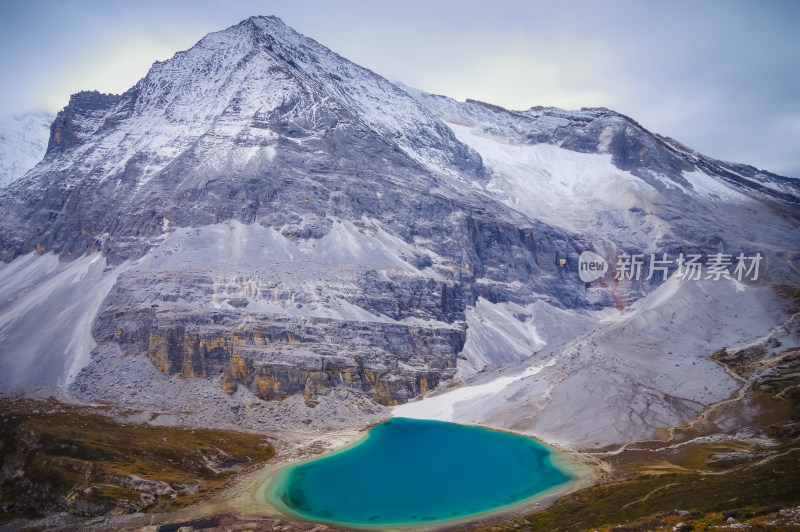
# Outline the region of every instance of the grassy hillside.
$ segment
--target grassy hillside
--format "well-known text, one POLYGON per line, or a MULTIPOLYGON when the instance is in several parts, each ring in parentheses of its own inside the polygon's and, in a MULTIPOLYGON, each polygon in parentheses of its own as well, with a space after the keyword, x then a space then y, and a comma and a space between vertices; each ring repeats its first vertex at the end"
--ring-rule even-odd
POLYGON ((226 484, 233 474, 256 466, 272 458, 274 450, 262 435, 214 430, 121 423, 93 408, 67 405, 53 401, 30 401, 0 397, 0 522, 19 516, 36 516, 53 511, 89 515, 143 511, 166 511, 195 502, 226 484))

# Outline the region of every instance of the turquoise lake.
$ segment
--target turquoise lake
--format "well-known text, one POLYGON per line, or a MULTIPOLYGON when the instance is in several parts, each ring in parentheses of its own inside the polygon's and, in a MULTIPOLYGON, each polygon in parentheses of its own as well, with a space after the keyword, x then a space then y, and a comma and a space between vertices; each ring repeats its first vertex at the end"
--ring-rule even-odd
POLYGON ((550 449, 529 438, 496 431, 441 422, 394 418, 372 428, 366 438, 351 448, 285 469, 271 485, 269 498, 292 513, 311 520, 369 526, 424 523, 461 518, 514 504, 575 479, 572 473, 553 464, 550 449))

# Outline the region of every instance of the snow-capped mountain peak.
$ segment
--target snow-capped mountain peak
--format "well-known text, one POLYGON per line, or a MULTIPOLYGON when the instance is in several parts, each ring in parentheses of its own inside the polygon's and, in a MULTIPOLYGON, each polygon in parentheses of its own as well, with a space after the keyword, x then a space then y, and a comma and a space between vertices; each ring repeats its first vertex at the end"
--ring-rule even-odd
MULTIPOLYGON (((426 109, 395 86, 375 74, 344 59, 313 40, 299 34, 274 17, 253 17, 225 30, 209 34, 187 51, 179 52, 169 60, 155 63, 144 78, 119 98, 107 97, 101 105, 91 105, 93 112, 82 121, 62 120, 64 130, 85 130, 84 136, 61 134, 62 138, 85 139, 91 136, 106 138, 105 148, 83 153, 82 159, 105 168, 106 177, 122 172, 133 155, 149 152, 154 156, 140 181, 146 181, 167 162, 200 141, 202 145, 214 137, 236 138, 239 144, 273 148, 278 135, 288 127, 295 138, 307 137, 338 128, 341 122, 371 130, 430 171, 456 176, 479 174, 481 167, 479 157, 457 141, 451 132, 426 109), (291 124, 277 124, 276 118, 293 117, 291 124)), ((50 149, 71 148, 72 143, 51 143, 50 149)), ((72 110, 68 107, 58 116, 68 119, 72 110)))

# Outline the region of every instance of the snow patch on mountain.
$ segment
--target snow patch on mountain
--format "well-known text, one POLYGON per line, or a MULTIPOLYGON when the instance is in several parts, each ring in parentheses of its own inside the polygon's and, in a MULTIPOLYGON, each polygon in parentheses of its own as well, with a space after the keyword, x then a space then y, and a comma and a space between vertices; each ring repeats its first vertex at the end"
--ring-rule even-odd
MULTIPOLYGON (((693 191, 708 199, 721 201, 731 203, 744 203, 749 201, 748 197, 731 185, 719 179, 713 177, 701 171, 695 171, 693 172, 684 172, 684 176, 691 185, 693 191)), ((775 185, 772 189, 782 191, 781 187, 775 185)))
POLYGON ((530 366, 520 373, 510 376, 497 377, 485 383, 463 386, 453 390, 431 396, 424 399, 397 406, 392 409, 392 416, 416 419, 435 420, 449 422, 455 421, 455 413, 459 403, 468 401, 494 398, 508 388, 511 384, 539 373, 544 369, 551 366, 555 363, 556 359, 552 358, 541 365, 530 366))
POLYGON ((750 166, 714 160, 687 148, 675 140, 649 132, 632 119, 604 108, 586 108, 575 110, 539 107, 517 112, 474 100, 459 102, 447 97, 430 94, 398 84, 449 126, 460 140, 481 154, 490 175, 490 182, 478 184, 487 194, 526 215, 557 227, 587 235, 597 240, 647 252, 691 242, 701 246, 709 240, 697 236, 712 231, 715 237, 729 241, 763 242, 765 233, 785 247, 796 248, 796 239, 786 231, 774 229, 786 226, 786 219, 777 212, 797 203, 800 196, 800 181, 760 171, 750 166), (742 207, 748 209, 748 223, 741 223, 742 207))
POLYGON ((510 207, 538 220, 573 232, 612 233, 617 226, 629 227, 628 241, 637 243, 641 249, 651 246, 668 232, 668 225, 656 216, 648 216, 644 225, 633 223, 635 215, 630 212, 650 211, 657 192, 652 186, 628 172, 620 170, 611 163, 611 156, 576 152, 548 144, 521 144, 488 134, 482 130, 455 123, 447 123, 458 139, 477 151, 491 170, 491 179, 485 187, 487 191, 510 207))
POLYGON ((362 267, 394 270, 436 279, 441 278, 433 267, 419 269, 409 261, 424 252, 431 260, 431 266, 444 263, 440 257, 434 262, 430 252, 407 243, 397 237, 386 232, 378 221, 364 217, 357 224, 347 220, 335 220, 327 234, 319 238, 303 239, 285 235, 275 229, 257 224, 244 224, 238 221, 233 221, 195 228, 179 228, 164 235, 162 243, 136 263, 142 267, 153 269, 178 269, 189 264, 227 263, 232 264, 296 263, 310 263, 352 270, 362 267))

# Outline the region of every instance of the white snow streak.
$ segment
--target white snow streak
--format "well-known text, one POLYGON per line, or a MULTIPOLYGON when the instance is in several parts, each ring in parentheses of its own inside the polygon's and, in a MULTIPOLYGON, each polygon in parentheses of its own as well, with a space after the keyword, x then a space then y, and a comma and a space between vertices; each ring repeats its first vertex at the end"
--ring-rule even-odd
POLYGON ((496 396, 511 384, 522 379, 535 375, 556 362, 554 357, 544 364, 529 367, 517 375, 500 377, 483 384, 462 387, 449 392, 397 406, 392 409, 392 416, 399 417, 444 421, 453 421, 456 405, 460 402, 481 398, 486 398, 496 396))

